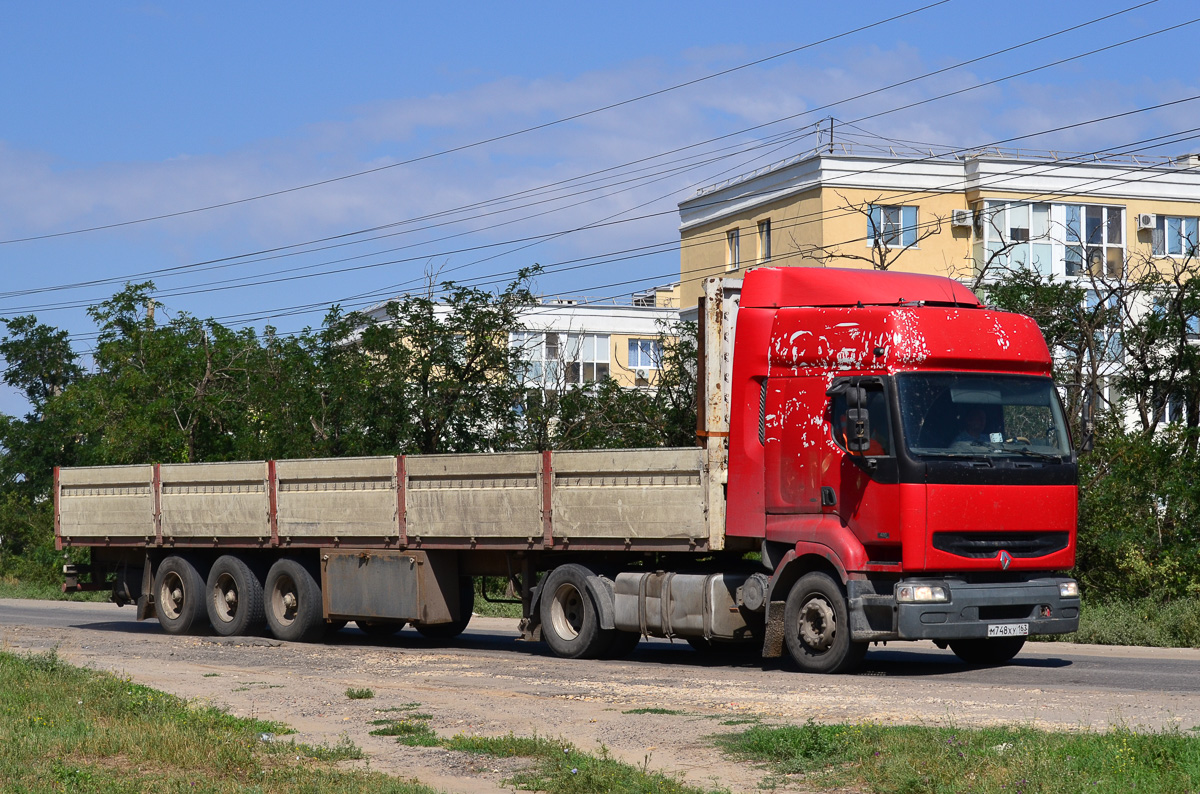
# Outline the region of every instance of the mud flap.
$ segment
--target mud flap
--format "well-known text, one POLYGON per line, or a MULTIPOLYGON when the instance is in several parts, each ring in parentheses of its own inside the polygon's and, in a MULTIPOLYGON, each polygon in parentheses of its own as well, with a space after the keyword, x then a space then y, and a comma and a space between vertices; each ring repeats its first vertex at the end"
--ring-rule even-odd
POLYGON ((762 658, 780 658, 783 654, 785 635, 784 618, 786 601, 769 601, 765 620, 764 639, 762 653, 762 658))
POLYGON ((157 618, 153 597, 153 574, 151 560, 147 557, 146 562, 143 568, 142 589, 137 601, 137 614, 136 619, 139 621, 157 618))

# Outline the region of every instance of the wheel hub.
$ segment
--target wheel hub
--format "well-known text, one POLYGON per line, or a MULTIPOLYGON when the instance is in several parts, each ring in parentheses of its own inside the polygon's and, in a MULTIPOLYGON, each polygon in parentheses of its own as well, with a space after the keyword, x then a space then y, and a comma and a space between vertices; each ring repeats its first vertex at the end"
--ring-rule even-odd
POLYGON ((812 598, 803 605, 800 612, 800 636, 805 645, 818 652, 826 651, 833 646, 836 625, 834 612, 830 604, 821 598, 812 598))

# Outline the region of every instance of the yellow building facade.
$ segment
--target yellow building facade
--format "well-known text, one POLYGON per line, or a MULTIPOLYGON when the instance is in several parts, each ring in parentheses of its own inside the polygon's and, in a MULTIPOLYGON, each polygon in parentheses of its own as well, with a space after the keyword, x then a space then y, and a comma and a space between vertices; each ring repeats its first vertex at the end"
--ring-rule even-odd
POLYGON ((1177 158, 1118 156, 1071 157, 1047 153, 985 151, 968 154, 858 154, 843 150, 801 156, 701 190, 679 205, 681 243, 680 304, 685 310, 696 304, 705 277, 733 276, 759 266, 883 267, 892 270, 952 276, 974 287, 1005 268, 1029 267, 1056 279, 1120 278, 1136 264, 1166 267, 1192 261, 1200 240, 1200 158, 1190 155, 1177 158))

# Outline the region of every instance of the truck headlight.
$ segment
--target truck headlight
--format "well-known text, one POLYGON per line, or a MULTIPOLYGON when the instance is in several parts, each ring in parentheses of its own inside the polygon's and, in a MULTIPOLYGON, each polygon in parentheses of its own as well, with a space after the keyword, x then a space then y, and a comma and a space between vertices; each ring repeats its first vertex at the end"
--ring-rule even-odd
POLYGON ((1078 582, 1074 581, 1059 582, 1059 589, 1060 597, 1065 597, 1074 598, 1079 596, 1078 582))
POLYGON ((950 598, 947 590, 944 586, 930 585, 901 585, 896 590, 897 601, 906 603, 915 602, 947 602, 950 598))

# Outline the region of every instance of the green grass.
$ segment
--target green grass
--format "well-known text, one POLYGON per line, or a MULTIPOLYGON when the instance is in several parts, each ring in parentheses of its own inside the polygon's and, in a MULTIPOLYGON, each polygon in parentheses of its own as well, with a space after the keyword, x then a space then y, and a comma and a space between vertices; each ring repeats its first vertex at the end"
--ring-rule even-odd
POLYGON ((9 576, 0 576, 0 598, 98 602, 106 602, 111 600, 111 588, 99 591, 68 593, 63 593, 59 585, 42 582, 23 581, 9 576))
POLYGON ((877 725, 819 725, 810 721, 804 725, 779 727, 757 726, 739 733, 714 737, 714 741, 735 757, 768 765, 778 775, 801 775, 805 786, 830 789, 849 789, 877 794, 940 794, 954 792, 981 794, 1069 794, 1073 792, 1171 794, 1200 791, 1200 738, 1176 729, 1142 734, 1119 725, 1108 732, 1051 733, 1025 727, 967 729, 877 725))
POLYGON ((648 761, 639 767, 612 759, 604 747, 595 755, 580 751, 571 744, 539 737, 520 737, 510 734, 504 737, 485 737, 458 735, 444 742, 443 746, 452 750, 503 757, 529 758, 531 764, 503 782, 523 790, 562 794, 704 794, 705 790, 686 785, 674 778, 648 770, 648 761))
POLYGON ((379 774, 338 768, 339 762, 364 756, 348 739, 332 746, 312 747, 277 738, 292 732, 284 724, 236 717, 217 709, 199 705, 113 676, 71 666, 52 653, 29 656, 0 652, 0 737, 0 777, 4 790, 38 792, 69 791, 90 794, 131 794, 145 791, 227 793, 234 792, 388 792, 392 794, 433 794, 432 789, 379 774))
MULTIPOLYGON (((474 612, 480 616, 495 617, 518 618, 522 617, 522 608, 520 603, 499 603, 486 601, 480 596, 478 589, 480 585, 478 578, 475 583, 476 591, 474 606, 474 612)), ((483 586, 489 598, 496 599, 507 599, 514 598, 507 591, 508 582, 504 577, 482 577, 483 586)))
POLYGON ((1132 602, 1113 601, 1098 603, 1084 602, 1080 612, 1080 628, 1078 632, 1040 639, 1065 641, 1091 644, 1163 647, 1200 647, 1200 598, 1182 599, 1164 604, 1152 599, 1144 599, 1132 602))
POLYGON ((346 697, 353 700, 370 699, 375 698, 375 691, 369 688, 348 688, 345 692, 346 697))

